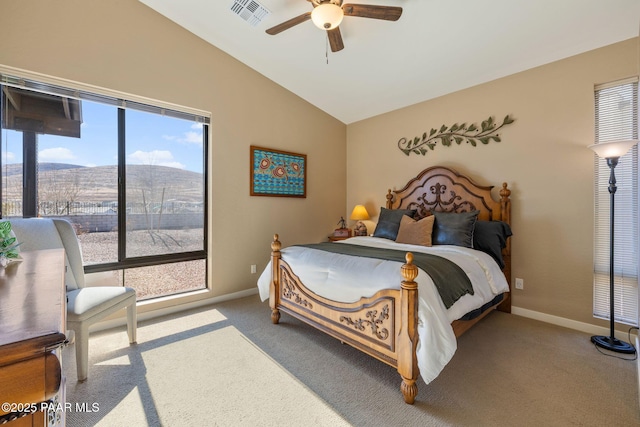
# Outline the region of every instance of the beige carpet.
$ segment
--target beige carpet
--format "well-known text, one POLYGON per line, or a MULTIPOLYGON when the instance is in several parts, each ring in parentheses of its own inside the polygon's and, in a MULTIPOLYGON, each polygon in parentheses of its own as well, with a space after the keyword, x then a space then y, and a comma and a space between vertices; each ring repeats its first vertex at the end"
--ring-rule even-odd
POLYGON ((285 315, 279 325, 271 325, 268 305, 253 296, 139 325, 138 346, 129 347, 124 329, 91 337, 89 380, 77 385, 72 347, 64 351, 68 402, 99 403, 99 412, 67 412, 68 426, 244 426, 320 426, 325 425, 388 426, 640 426, 636 363, 600 354, 586 334, 520 317, 497 312, 490 315, 460 339, 456 355, 438 378, 428 386, 419 380, 416 405, 405 405, 399 390, 400 378, 395 370, 285 315))
MULTIPOLYGON (((90 346, 92 355, 89 381, 77 385, 74 373, 68 370, 67 401, 87 403, 81 408, 98 408, 89 412, 75 411, 68 413, 67 426, 97 425, 102 426, 190 425, 197 426, 277 426, 292 425, 339 426, 348 424, 321 399, 247 339, 216 310, 212 309, 173 320, 140 327, 138 332, 139 344, 129 348, 126 333, 104 334, 92 338, 90 346)), ((73 356, 69 353, 66 360, 73 356)))

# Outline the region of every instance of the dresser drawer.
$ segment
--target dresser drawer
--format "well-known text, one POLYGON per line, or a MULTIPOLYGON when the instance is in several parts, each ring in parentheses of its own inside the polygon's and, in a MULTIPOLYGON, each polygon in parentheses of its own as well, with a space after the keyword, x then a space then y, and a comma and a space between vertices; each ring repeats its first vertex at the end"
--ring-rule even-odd
POLYGON ((9 403, 0 408, 0 416, 13 412, 29 411, 29 406, 52 398, 59 390, 62 378, 60 361, 54 353, 47 353, 41 356, 0 367, 0 402, 9 403))

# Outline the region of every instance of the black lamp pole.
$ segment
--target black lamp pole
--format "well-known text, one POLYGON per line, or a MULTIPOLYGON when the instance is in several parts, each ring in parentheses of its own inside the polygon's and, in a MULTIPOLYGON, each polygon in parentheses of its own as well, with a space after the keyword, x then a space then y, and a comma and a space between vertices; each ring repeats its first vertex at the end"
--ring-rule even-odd
POLYGON ((614 169, 618 163, 619 157, 606 157, 607 164, 610 168, 610 177, 608 190, 610 194, 610 272, 609 277, 610 283, 609 287, 610 297, 610 336, 592 336, 591 341, 596 345, 611 351, 628 354, 635 354, 636 350, 632 345, 628 343, 615 338, 614 323, 615 323, 614 286, 614 279, 615 275, 614 268, 614 197, 617 189, 614 169))

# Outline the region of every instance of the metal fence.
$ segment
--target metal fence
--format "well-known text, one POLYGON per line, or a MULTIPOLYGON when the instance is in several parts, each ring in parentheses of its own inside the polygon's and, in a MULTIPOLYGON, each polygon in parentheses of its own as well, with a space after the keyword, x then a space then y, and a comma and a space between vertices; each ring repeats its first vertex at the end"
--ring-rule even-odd
MULTIPOLYGON (((113 201, 105 202, 58 202, 44 201, 38 203, 38 214, 44 216, 55 216, 62 215, 66 216, 81 215, 116 215, 118 211, 118 203, 113 201)), ((127 214, 179 214, 204 213, 204 203, 199 203, 175 201, 161 203, 126 203, 127 214)), ((21 216, 23 211, 22 206, 22 201, 6 201, 2 203, 2 212, 3 216, 21 216)))

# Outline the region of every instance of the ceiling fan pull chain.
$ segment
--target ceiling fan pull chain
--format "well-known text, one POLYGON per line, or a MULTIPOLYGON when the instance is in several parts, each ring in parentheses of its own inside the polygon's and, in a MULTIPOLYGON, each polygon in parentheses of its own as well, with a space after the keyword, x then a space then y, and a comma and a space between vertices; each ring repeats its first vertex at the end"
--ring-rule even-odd
POLYGON ((328 34, 327 32, 326 43, 325 51, 326 61, 327 66, 329 62, 328 58, 329 42, 328 34))

